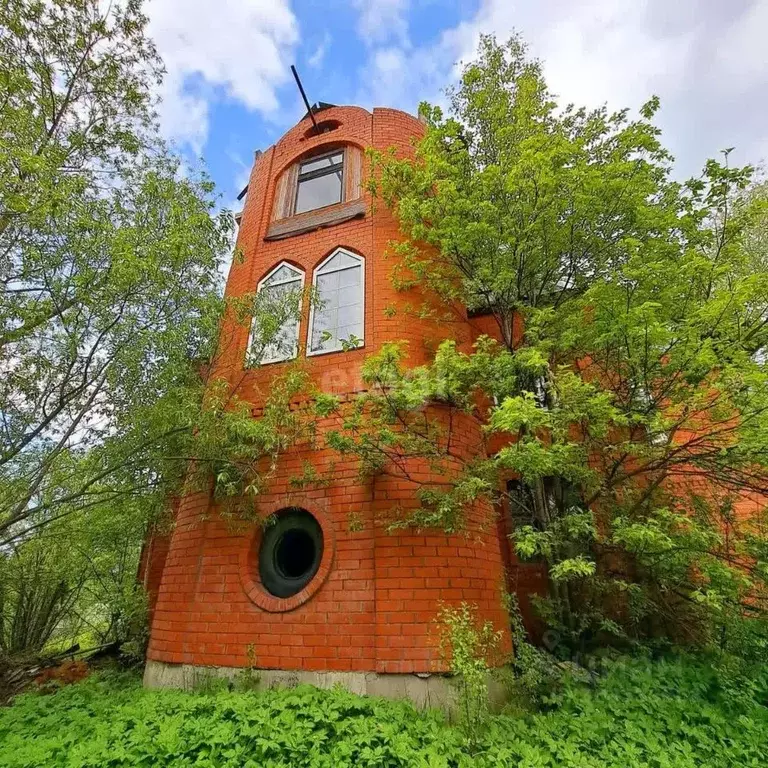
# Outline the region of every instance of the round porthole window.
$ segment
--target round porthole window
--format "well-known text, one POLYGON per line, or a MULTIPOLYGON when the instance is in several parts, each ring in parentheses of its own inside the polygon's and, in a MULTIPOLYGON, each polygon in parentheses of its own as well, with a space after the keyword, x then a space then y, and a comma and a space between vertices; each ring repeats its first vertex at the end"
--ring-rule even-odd
POLYGON ((259 573, 263 587, 271 594, 280 598, 290 597, 301 591, 312 579, 318 571, 323 556, 323 534, 320 525, 312 515, 303 509, 288 509, 277 513, 264 530, 259 553, 259 573))

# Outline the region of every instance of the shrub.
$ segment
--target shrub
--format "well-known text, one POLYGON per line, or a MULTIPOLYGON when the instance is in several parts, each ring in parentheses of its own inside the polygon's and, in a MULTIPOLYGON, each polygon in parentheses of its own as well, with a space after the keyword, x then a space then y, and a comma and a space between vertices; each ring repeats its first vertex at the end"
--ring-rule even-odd
POLYGON ((489 714, 489 680, 494 662, 500 663, 500 648, 503 634, 494 627, 491 621, 480 621, 477 606, 463 602, 458 606, 442 606, 437 618, 440 634, 440 649, 443 659, 453 674, 458 693, 459 722, 467 736, 471 748, 474 749, 489 714))
POLYGON ((547 698, 545 704, 552 710, 522 718, 498 717, 492 719, 480 765, 517 765, 565 768, 665 768, 734 767, 766 765, 768 754, 768 669, 761 667, 742 679, 743 691, 739 695, 723 679, 718 667, 707 658, 674 657, 657 661, 640 658, 604 662, 597 684, 593 687, 565 678, 562 691, 547 698))

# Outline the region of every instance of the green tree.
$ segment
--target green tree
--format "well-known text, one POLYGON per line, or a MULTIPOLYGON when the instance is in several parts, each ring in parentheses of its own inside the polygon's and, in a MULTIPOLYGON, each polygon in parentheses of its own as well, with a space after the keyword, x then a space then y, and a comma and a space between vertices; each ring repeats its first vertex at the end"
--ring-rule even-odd
MULTIPOLYGON (((153 88, 162 76, 162 65, 147 35, 140 0, 101 3, 97 0, 21 0, 0 6, 0 548, 9 585, 34 572, 29 589, 38 589, 41 630, 29 644, 37 650, 58 624, 62 610, 79 617, 103 638, 120 634, 121 617, 112 609, 131 599, 138 555, 146 527, 164 513, 186 480, 228 498, 258 489, 257 459, 281 449, 298 417, 287 416, 286 392, 302 383, 302 373, 292 372, 276 393, 265 419, 257 423, 237 396, 238 382, 207 382, 208 373, 215 365, 223 310, 219 274, 220 257, 231 248, 232 216, 219 208, 210 179, 188 168, 158 139, 153 88), (67 550, 66 559, 45 553, 67 550)), ((279 306, 248 295, 229 309, 237 322, 255 316, 251 354, 256 363, 285 319, 298 311, 300 296, 284 297, 279 306)), ((2 598, 1 618, 9 628, 24 610, 16 586, 2 598)), ((18 630, 13 649, 23 646, 24 631, 18 630)), ((229 341, 222 337, 219 352, 229 353, 229 341)))
POLYGON ((519 556, 546 558, 552 593, 542 610, 574 643, 611 634, 626 637, 662 636, 728 643, 731 619, 764 611, 767 550, 762 509, 740 517, 734 507, 744 494, 768 492, 768 384, 764 350, 768 341, 768 277, 764 257, 765 204, 758 192, 747 193, 752 171, 709 160, 701 177, 681 184, 672 177, 672 161, 652 120, 659 102, 653 97, 633 120, 627 110, 560 108, 547 89, 538 61, 530 59, 518 37, 501 46, 490 36, 482 39, 477 61, 465 67, 459 86, 450 91, 450 115, 422 104, 426 130, 412 161, 374 152, 372 190, 398 215, 404 239, 390 246, 397 260, 392 277, 400 288, 419 287, 427 296, 424 306, 410 309, 441 323, 471 313, 492 315, 497 324, 496 339, 481 337, 471 349, 446 340, 430 365, 409 371, 403 365, 403 346, 389 345, 365 364, 369 389, 330 440, 337 449, 360 457, 364 471, 408 474, 408 457, 425 458, 447 478, 444 485, 418 487, 419 508, 402 523, 461 530, 468 506, 482 499, 499 502, 508 478, 522 478, 510 501, 529 514, 530 524, 515 532, 519 556), (501 448, 468 463, 428 411, 435 407, 460 410, 474 417, 501 448))
POLYGON ((52 516, 76 494, 82 496, 123 460, 132 460, 128 454, 89 468, 77 460, 106 439, 130 442, 141 458, 142 443, 155 441, 153 433, 131 436, 133 415, 178 388, 192 386, 197 374, 189 361, 205 355, 217 317, 216 269, 229 232, 227 217, 213 215, 212 185, 204 178, 181 178, 178 161, 153 137, 151 85, 160 76, 160 63, 143 31, 145 22, 137 2, 115 3, 107 10, 88 0, 49 3, 25 2, 4 5, 0 13, 0 104, 0 133, 3 137, 0 173, 0 361, 4 374, 0 388, 0 534, 8 541, 52 516), (75 482, 63 482, 68 470, 75 482))

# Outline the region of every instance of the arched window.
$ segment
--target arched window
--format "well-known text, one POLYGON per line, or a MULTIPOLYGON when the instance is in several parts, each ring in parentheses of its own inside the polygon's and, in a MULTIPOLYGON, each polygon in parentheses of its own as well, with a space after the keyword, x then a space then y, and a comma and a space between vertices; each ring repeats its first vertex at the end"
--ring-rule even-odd
POLYGON ((253 362, 270 363, 288 360, 296 357, 298 351, 299 329, 302 291, 304 282, 304 272, 283 261, 269 273, 257 286, 256 309, 252 323, 249 350, 253 362))
POLYGON ((302 156, 282 171, 276 181, 269 228, 265 236, 266 240, 278 240, 364 216, 366 212, 366 202, 363 196, 363 153, 360 148, 352 145, 342 146, 336 145, 332 149, 320 148, 318 153, 302 156))
POLYGON ((317 267, 314 273, 315 296, 310 319, 309 355, 342 350, 345 342, 361 347, 364 340, 364 258, 343 249, 337 249, 317 267))

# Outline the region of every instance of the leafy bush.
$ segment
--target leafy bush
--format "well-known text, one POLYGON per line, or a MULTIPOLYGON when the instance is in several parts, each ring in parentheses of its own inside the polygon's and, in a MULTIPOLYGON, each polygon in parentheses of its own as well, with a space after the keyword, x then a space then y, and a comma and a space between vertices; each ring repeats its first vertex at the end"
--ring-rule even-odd
POLYGON ((605 663, 595 689, 573 681, 564 683, 564 691, 546 700, 550 711, 521 718, 498 716, 491 721, 481 765, 556 766, 560 768, 647 768, 686 768, 765 765, 768 761, 768 668, 755 669, 750 677, 742 676, 740 690, 706 658, 673 659, 657 661, 638 659, 605 663))
POLYGON ((523 710, 534 708, 539 705, 544 697, 560 689, 561 682, 568 673, 557 662, 557 658, 544 649, 531 643, 524 623, 517 596, 513 594, 506 594, 504 598, 509 616, 513 647, 513 652, 510 665, 499 673, 500 679, 507 684, 509 700, 508 708, 518 707, 523 710))
POLYGON ((440 650, 444 660, 453 674, 458 693, 459 722, 468 738, 471 748, 475 747, 489 714, 489 679, 493 662, 501 656, 500 649, 503 633, 497 630, 490 621, 482 622, 479 617, 477 605, 464 602, 458 607, 442 606, 437 619, 440 630, 440 650))
POLYGON ((169 766, 266 767, 358 768, 508 766, 575 768, 671 768, 761 766, 768 763, 768 668, 757 667, 737 681, 706 659, 676 658, 654 662, 643 658, 604 664, 594 688, 572 681, 544 702, 549 711, 517 717, 491 716, 484 734, 470 756, 466 737, 436 713, 418 713, 407 703, 357 697, 341 690, 321 691, 306 686, 260 693, 145 691, 133 677, 95 677, 49 696, 27 695, 19 698, 13 707, 0 711, 0 765, 8 768, 169 766))
POLYGON ((82 587, 82 580, 64 572, 59 566, 62 555, 63 546, 50 546, 46 549, 34 542, 23 549, 18 549, 10 555, 0 556, 0 651, 9 656, 39 653, 50 639, 62 618, 70 609, 82 587))

